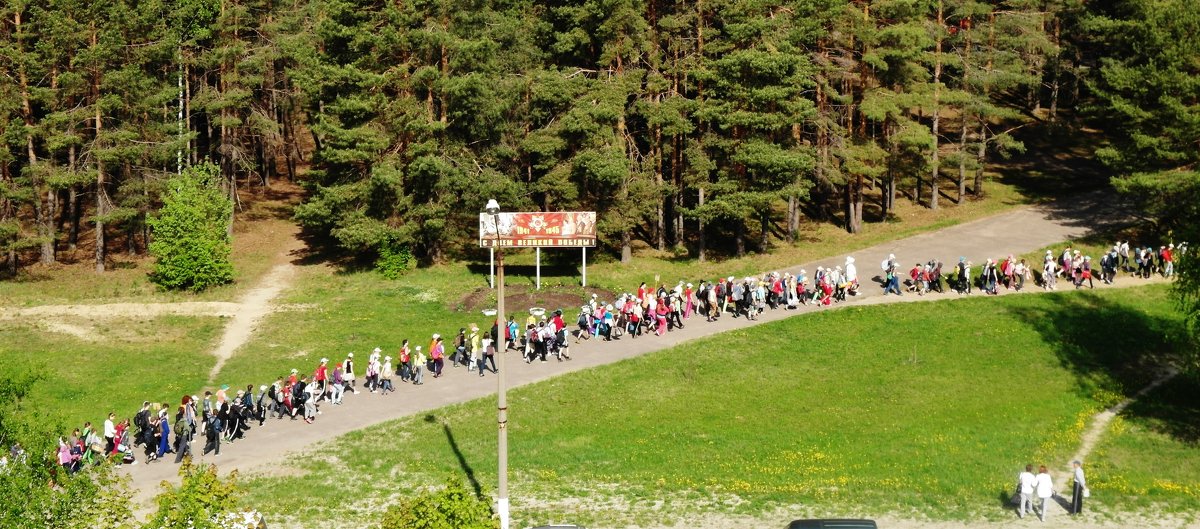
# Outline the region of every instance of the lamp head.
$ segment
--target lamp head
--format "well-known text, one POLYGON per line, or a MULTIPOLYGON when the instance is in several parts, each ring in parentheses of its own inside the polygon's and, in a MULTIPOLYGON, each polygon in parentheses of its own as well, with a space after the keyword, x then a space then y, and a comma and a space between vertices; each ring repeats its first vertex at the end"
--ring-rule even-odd
POLYGON ((491 215, 497 215, 500 211, 500 207, 498 203, 495 199, 489 199, 485 207, 485 212, 491 215))

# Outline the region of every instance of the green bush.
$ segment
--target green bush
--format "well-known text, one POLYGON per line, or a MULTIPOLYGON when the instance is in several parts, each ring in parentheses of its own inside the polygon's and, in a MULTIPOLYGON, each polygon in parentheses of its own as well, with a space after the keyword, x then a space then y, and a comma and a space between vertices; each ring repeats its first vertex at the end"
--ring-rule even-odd
POLYGON ((442 490, 424 492, 388 508, 381 520, 380 529, 496 529, 499 525, 499 520, 494 517, 489 500, 480 497, 468 489, 463 482, 457 479, 450 479, 442 490))
POLYGON ((200 291, 212 286, 232 282, 233 270, 231 260, 231 239, 227 231, 234 205, 220 188, 220 171, 214 164, 207 163, 189 168, 180 175, 169 180, 163 206, 150 222, 154 238, 148 249, 157 259, 151 275, 152 281, 167 289, 200 291))
POLYGON ((385 277, 389 279, 396 279, 412 269, 414 258, 408 246, 399 244, 393 242, 389 242, 381 246, 379 259, 375 263, 376 269, 385 277))

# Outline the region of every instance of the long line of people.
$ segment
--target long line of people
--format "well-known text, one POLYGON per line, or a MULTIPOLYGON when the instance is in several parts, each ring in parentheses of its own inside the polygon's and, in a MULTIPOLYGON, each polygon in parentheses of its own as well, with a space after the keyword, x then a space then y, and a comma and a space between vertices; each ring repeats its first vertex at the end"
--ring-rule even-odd
MULTIPOLYGON (((563 310, 532 309, 521 324, 512 314, 501 329, 495 324, 485 333, 475 323, 460 329, 448 348, 441 334, 433 333, 427 349, 403 339, 394 359, 376 348, 368 356, 360 392, 354 354, 349 352, 343 361, 334 363, 323 357, 310 376, 295 369, 271 383, 234 390, 226 385, 200 396, 184 394, 177 404, 146 401, 133 417, 119 420, 112 411, 98 432, 90 422, 59 440, 58 461, 69 473, 104 459, 136 465, 135 449, 140 446, 146 463, 158 461, 173 453, 177 463, 192 453, 190 444, 199 436, 205 440, 201 454, 220 456, 221 444, 242 440, 252 428, 265 426, 268 420, 302 420, 311 424, 322 414, 322 405, 341 406, 347 394, 395 392, 394 377, 404 384, 423 385, 427 377, 442 378, 447 356, 453 368, 463 367, 481 377, 498 372, 495 359, 497 348, 520 351, 526 363, 545 362, 551 355, 559 361, 571 360, 569 335, 574 335, 574 343, 595 337, 608 341, 654 334, 660 336, 683 326, 697 315, 712 323, 724 315, 753 320, 766 310, 793 310, 802 305, 828 306, 859 294, 859 277, 854 257, 846 257, 844 264, 830 268, 818 267, 812 277, 803 269, 796 274, 772 272, 758 277, 728 277, 652 287, 643 282, 635 292, 621 293, 608 303, 595 294, 579 311, 574 332, 566 327, 563 310)), ((976 287, 992 295, 1001 287, 1020 291, 1031 280, 1045 289, 1056 289, 1060 277, 1078 287, 1094 287, 1092 258, 1068 247, 1058 256, 1048 251, 1039 270, 1011 255, 1001 260, 987 259, 976 276, 971 261, 961 256, 951 273, 943 273, 944 264, 937 259, 915 264, 902 281, 899 262, 894 254, 881 261, 883 292, 901 295, 901 283, 909 293, 944 292, 943 282, 958 294, 970 294, 976 287)), ((1098 279, 1111 284, 1119 270, 1144 279, 1155 273, 1171 278, 1176 259, 1187 252, 1187 243, 1164 245, 1156 251, 1149 246, 1132 248, 1123 240, 1099 258, 1098 279)))

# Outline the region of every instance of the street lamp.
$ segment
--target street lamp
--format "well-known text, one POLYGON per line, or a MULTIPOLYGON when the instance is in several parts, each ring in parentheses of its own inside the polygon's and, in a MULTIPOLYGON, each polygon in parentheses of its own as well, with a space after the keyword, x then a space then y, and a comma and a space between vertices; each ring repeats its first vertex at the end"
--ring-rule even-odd
MULTIPOLYGON (((498 418, 498 510, 502 529, 509 529, 510 523, 507 475, 508 471, 507 442, 507 410, 505 376, 506 372, 504 360, 507 352, 507 344, 502 348, 497 344, 492 345, 497 349, 498 418)), ((504 331, 500 330, 506 327, 504 302, 505 290, 503 253, 501 247, 499 214, 500 207, 496 199, 490 199, 485 206, 485 212, 493 217, 495 238, 494 245, 497 261, 496 289, 497 295, 497 312, 496 317, 497 341, 503 341, 504 331)))

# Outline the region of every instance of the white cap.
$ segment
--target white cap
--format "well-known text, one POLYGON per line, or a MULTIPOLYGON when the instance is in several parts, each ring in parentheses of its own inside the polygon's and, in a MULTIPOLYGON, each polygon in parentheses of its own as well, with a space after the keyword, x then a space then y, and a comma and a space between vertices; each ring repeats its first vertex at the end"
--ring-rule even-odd
POLYGON ((324 364, 328 362, 329 361, 328 358, 322 358, 320 361, 320 363, 324 364))
POLYGON ((855 261, 855 259, 851 256, 847 256, 845 262, 848 264, 854 263, 855 261))
POLYGON ((440 338, 440 334, 436 333, 435 332, 432 336, 432 339, 436 339, 440 338))
POLYGON ((298 374, 298 370, 294 368, 291 370, 291 374, 298 374))
POLYGON ((352 358, 354 357, 354 353, 353 352, 349 352, 351 353, 348 353, 348 358, 352 358))
POLYGON ((889 259, 895 259, 895 255, 893 254, 889 254, 889 259))
POLYGON ((377 347, 373 349, 373 353, 378 354, 382 352, 381 348, 377 347))

